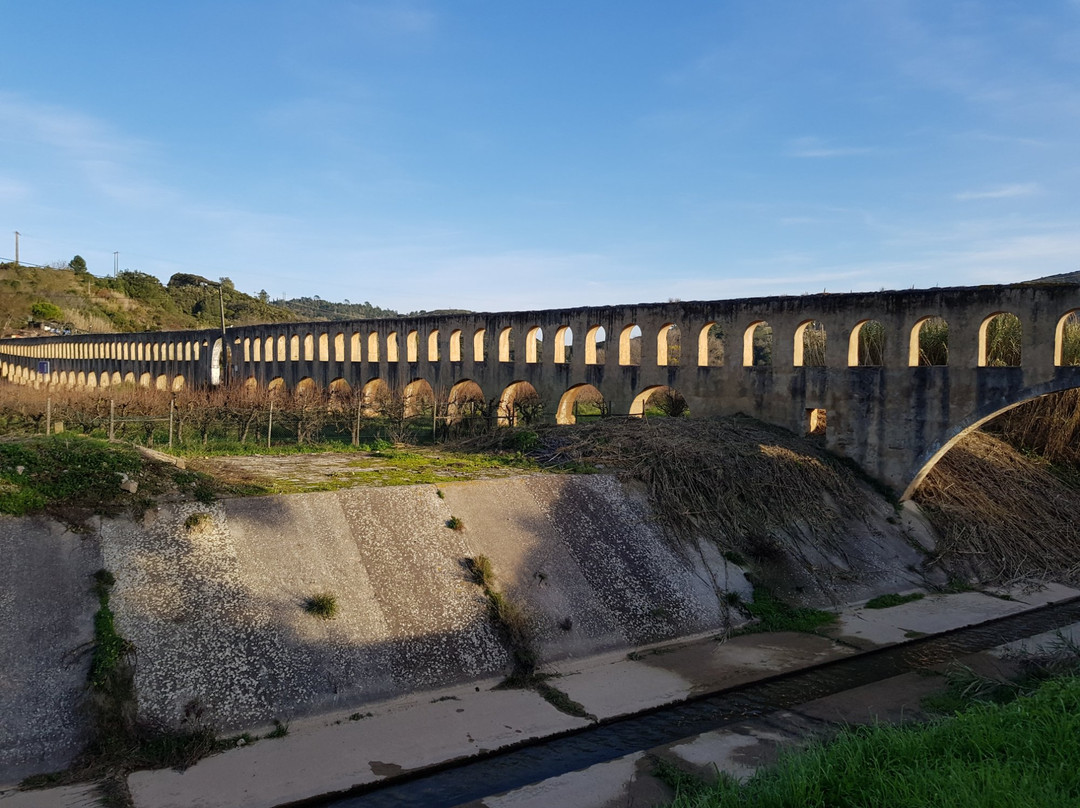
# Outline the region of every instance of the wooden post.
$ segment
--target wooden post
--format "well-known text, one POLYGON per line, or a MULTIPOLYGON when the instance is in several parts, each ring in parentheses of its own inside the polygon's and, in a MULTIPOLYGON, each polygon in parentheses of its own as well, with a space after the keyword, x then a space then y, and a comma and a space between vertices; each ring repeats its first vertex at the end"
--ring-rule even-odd
POLYGON ((46 428, 46 435, 52 434, 51 421, 51 396, 47 398, 46 428))
POLYGON ((169 442, 168 444, 170 451, 173 447, 174 423, 175 402, 175 398, 170 400, 169 425, 169 442))
POLYGON ((270 449, 271 447, 271 438, 273 418, 273 400, 270 401, 268 424, 267 437, 267 448, 270 449))
POLYGON ((362 394, 357 401, 357 406, 356 417, 353 440, 352 442, 353 446, 359 446, 359 437, 361 426, 361 414, 363 399, 362 394))
POLYGON ((109 432, 108 438, 111 443, 115 438, 115 400, 110 398, 110 409, 109 432))

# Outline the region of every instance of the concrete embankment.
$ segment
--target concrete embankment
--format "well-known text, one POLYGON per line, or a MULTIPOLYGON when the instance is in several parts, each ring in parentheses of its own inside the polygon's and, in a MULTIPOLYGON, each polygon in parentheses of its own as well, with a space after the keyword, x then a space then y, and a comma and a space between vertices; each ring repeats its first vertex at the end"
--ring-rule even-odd
MULTIPOLYGON (((511 653, 489 614, 487 601, 466 570, 466 560, 483 554, 492 560, 497 587, 525 612, 542 665, 725 628, 752 592, 745 576, 707 536, 691 543, 675 543, 655 525, 645 501, 611 477, 540 474, 485 481, 383 488, 355 488, 323 493, 163 505, 137 519, 95 519, 88 533, 76 534, 43 520, 4 518, 0 552, 15 562, 2 567, 0 690, 0 783, 70 763, 87 733, 78 703, 83 698, 95 601, 89 591, 90 575, 103 566, 117 577, 111 600, 118 631, 136 647, 138 712, 143 720, 165 727, 178 727, 186 708, 197 703, 205 720, 222 730, 238 730, 460 683, 506 675, 511 653), (322 621, 303 610, 307 597, 332 592, 339 606, 336 618, 322 621), (465 525, 460 531, 446 526, 453 516, 465 525)), ((922 559, 902 526, 894 526, 891 506, 879 505, 872 520, 860 514, 840 555, 848 559, 846 601, 870 592, 909 587, 921 578, 911 570, 922 559)))

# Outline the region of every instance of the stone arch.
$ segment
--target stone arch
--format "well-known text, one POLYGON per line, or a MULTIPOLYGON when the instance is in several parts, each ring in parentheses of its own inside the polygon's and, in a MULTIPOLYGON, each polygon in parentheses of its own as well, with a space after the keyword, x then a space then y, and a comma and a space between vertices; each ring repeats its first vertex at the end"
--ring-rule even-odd
POLYGON ((856 324, 850 333, 848 351, 848 367, 882 367, 885 363, 886 333, 884 325, 879 321, 871 319, 863 319, 856 324))
POLYGON ((270 380, 267 386, 267 390, 270 395, 273 396, 279 395, 285 392, 285 383, 283 377, 277 376, 270 380))
POLYGON ((449 391, 447 409, 448 416, 453 420, 483 415, 486 404, 486 400, 482 389, 478 383, 470 379, 465 379, 454 384, 449 391))
POLYGON ((398 346, 398 335, 396 331, 391 331, 386 338, 386 343, 387 363, 399 363, 398 346))
POLYGON ((330 401, 330 408, 341 412, 345 407, 345 403, 351 398, 352 392, 352 387, 347 380, 342 377, 337 377, 331 381, 327 388, 330 401))
POLYGON ((499 362, 510 363, 515 361, 514 352, 513 332, 512 327, 504 327, 499 334, 499 362))
POLYGON ((909 367, 928 366, 947 366, 949 355, 949 327, 947 321, 938 316, 924 316, 917 320, 910 333, 908 359, 909 367))
POLYGON ((473 335, 473 362, 483 362, 487 352, 484 349, 484 341, 487 336, 487 328, 477 328, 473 335))
POLYGON ((363 385, 361 392, 363 413, 369 417, 382 415, 391 398, 391 391, 387 383, 382 378, 373 378, 363 385))
MULTIPOLYGON (((361 347, 362 339, 360 333, 354 331, 350 336, 349 353, 349 360, 352 362, 360 362, 362 357, 361 347)), ((344 358, 340 361, 345 361, 344 358)))
POLYGON ((368 336, 368 346, 367 355, 369 363, 378 363, 380 356, 380 348, 378 331, 371 331, 368 336))
POLYGON ((591 384, 577 384, 568 389, 561 397, 556 414, 556 421, 560 424, 572 424, 577 423, 579 418, 584 417, 592 418, 606 415, 606 404, 600 391, 591 384), (589 408, 586 412, 580 411, 585 407, 589 408))
POLYGON ((323 332, 318 335, 318 361, 322 362, 326 362, 330 361, 329 346, 329 335, 325 332, 323 332))
POLYGON ((724 330, 716 321, 710 321, 703 326, 699 332, 698 341, 698 367, 724 366, 724 330))
MULTIPOLYGON (((94 372, 90 372, 86 374, 84 383, 87 388, 93 389, 97 388, 98 384, 97 376, 94 372)), ((28 376, 28 371, 24 374, 28 376)))
POLYGON ((805 320, 797 326, 794 335, 793 347, 794 351, 794 367, 824 367, 826 363, 826 331, 823 325, 817 320, 805 320))
POLYGON ((409 363, 416 363, 418 360, 419 336, 417 330, 411 330, 407 333, 406 342, 406 361, 409 363))
POLYGON ((178 392, 184 389, 185 385, 185 380, 184 376, 179 374, 173 377, 171 388, 173 392, 178 392))
POLYGON ((242 344, 243 361, 248 362, 252 361, 251 340, 248 338, 244 338, 242 344))
POLYGON ((223 349, 222 340, 219 338, 214 341, 211 353, 210 360, 210 383, 214 386, 220 385, 222 381, 222 357, 223 349))
POLYGON ((124 375, 123 382, 125 385, 129 384, 133 386, 136 384, 136 380, 134 372, 130 371, 124 375))
POLYGON ((167 391, 169 388, 169 381, 167 375, 161 374, 155 378, 155 389, 162 391, 167 391))
POLYGON ((429 382, 424 379, 415 379, 405 387, 403 398, 403 413, 405 418, 409 418, 419 416, 434 406, 435 400, 434 392, 429 382))
MULTIPOLYGON (((339 332, 334 335, 334 353, 333 360, 336 362, 345 362, 345 341, 343 332, 339 332)), ((328 340, 328 335, 324 334, 320 337, 321 342, 328 340)), ((326 356, 328 357, 322 361, 328 361, 330 356, 326 356)), ((327 346, 327 355, 329 350, 327 346)))
POLYGON ((588 328, 586 332, 585 345, 585 365, 601 365, 606 363, 606 331, 602 325, 593 325, 588 328))
POLYGON ((978 367, 1019 367, 1022 363, 1022 337, 1023 327, 1019 318, 1011 312, 1000 311, 987 316, 980 325, 978 335, 978 367))
POLYGON ((534 386, 527 381, 519 380, 511 383, 501 392, 497 413, 497 424, 505 426, 515 426, 521 424, 530 424, 540 419, 544 408, 543 402, 534 386))
MULTIPOLYGON (((111 383, 111 379, 110 375, 107 371, 103 371, 100 375, 99 386, 102 388, 108 388, 111 383)), ((90 375, 92 376, 95 374, 91 373, 90 375)))
MULTIPOLYGON (((140 374, 138 383, 140 387, 146 388, 150 388, 152 381, 151 374, 148 372, 144 372, 140 374)), ((82 375, 80 372, 80 376, 82 375)))
POLYGON ((1074 309, 1067 312, 1059 319, 1055 329, 1054 362, 1055 366, 1075 366, 1080 365, 1080 309, 1074 309))
POLYGON ((461 329, 455 329, 451 331, 449 339, 449 361, 453 363, 460 363, 462 360, 462 353, 463 337, 461 329))
POLYGON ((192 361, 192 343, 188 340, 184 345, 184 357, 185 361, 192 361))
POLYGON ((543 329, 539 326, 534 326, 527 330, 526 339, 526 363, 533 364, 542 362, 543 350, 543 329))
POLYGON ((252 361, 256 363, 262 363, 262 347, 263 343, 260 338, 254 338, 252 341, 252 361))
POLYGON ((439 329, 434 329, 428 333, 427 356, 428 363, 434 363, 440 361, 439 338, 439 329))
POLYGON ((766 320, 755 320, 748 325, 743 334, 743 367, 768 366, 772 364, 772 355, 773 335, 772 328, 766 320))
POLYGON ((675 323, 669 322, 662 325, 657 334, 657 366, 679 366, 681 357, 681 329, 675 323))
POLYGON ((299 361, 301 357, 300 348, 300 340, 299 336, 294 334, 290 338, 289 343, 290 347, 289 356, 290 361, 299 361))
POLYGON ((303 377, 295 384, 294 393, 298 396, 307 397, 313 395, 316 391, 316 385, 313 379, 309 377, 303 377))
POLYGON ((304 361, 312 361, 315 359, 314 338, 311 333, 304 334, 303 343, 303 357, 304 361))
POLYGON ((116 371, 111 374, 111 386, 118 386, 122 384, 123 380, 121 375, 119 371, 116 371))
MULTIPOLYGON (((155 341, 151 346, 152 352, 152 357, 155 362, 161 361, 161 344, 155 341)), ((91 346, 91 356, 95 351, 95 346, 91 346)))
POLYGON ((642 330, 635 322, 624 326, 619 335, 619 365, 624 366, 639 366, 641 362, 642 330))
POLYGON ((244 389, 250 391, 254 391, 258 389, 259 385, 257 378, 254 376, 250 376, 244 380, 243 385, 244 389))
POLYGON ((567 325, 558 327, 555 332, 554 349, 554 355, 553 359, 555 363, 560 364, 568 363, 571 359, 573 344, 573 331, 571 327, 567 325))
POLYGON ((631 404, 630 411, 631 416, 640 417, 650 410, 657 410, 653 414, 665 416, 678 417, 689 415, 689 409, 684 398, 678 390, 664 385, 654 385, 645 388, 641 393, 637 395, 631 404))

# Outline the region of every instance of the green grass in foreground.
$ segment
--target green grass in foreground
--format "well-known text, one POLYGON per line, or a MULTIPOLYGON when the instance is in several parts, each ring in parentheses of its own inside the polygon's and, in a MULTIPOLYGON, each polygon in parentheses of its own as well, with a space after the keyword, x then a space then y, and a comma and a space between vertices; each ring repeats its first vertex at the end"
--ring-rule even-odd
POLYGON ((924 593, 911 593, 907 595, 902 595, 895 593, 891 593, 875 597, 867 601, 864 608, 873 609, 881 609, 890 608, 923 599, 924 593))
POLYGON ((725 777, 710 785, 680 780, 673 808, 827 808, 886 806, 890 808, 1074 808, 1080 804, 1080 677, 1070 676, 1045 682, 1035 692, 1007 704, 978 704, 954 716, 922 725, 892 726, 883 725, 845 730, 831 742, 789 754, 776 765, 760 771, 743 786, 725 777))

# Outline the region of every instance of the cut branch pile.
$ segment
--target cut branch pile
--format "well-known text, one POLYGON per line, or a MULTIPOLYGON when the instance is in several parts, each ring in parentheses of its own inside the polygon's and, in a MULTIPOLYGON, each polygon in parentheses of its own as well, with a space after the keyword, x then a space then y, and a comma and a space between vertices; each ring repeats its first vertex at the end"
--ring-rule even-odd
POLYGON ((1007 581, 1025 577, 1051 577, 1080 580, 1080 491, 1051 472, 1049 464, 1028 458, 1004 441, 984 432, 976 431, 960 440, 933 468, 914 496, 941 536, 940 550, 947 565, 960 563, 985 580, 1007 581))

